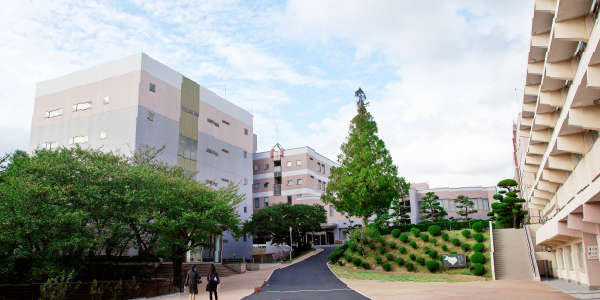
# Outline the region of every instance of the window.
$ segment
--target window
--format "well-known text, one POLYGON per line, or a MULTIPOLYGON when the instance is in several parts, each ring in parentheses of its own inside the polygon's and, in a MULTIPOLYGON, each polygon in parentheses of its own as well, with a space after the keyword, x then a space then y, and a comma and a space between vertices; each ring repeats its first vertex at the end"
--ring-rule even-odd
POLYGON ((554 253, 555 263, 557 270, 558 268, 558 262, 557 255, 557 251, 552 252, 554 253))
POLYGON ((268 197, 264 197, 264 206, 267 207, 268 207, 269 203, 269 201, 268 197))
POLYGON ((59 146, 59 141, 53 141, 55 142, 50 142, 42 143, 40 146, 41 149, 45 149, 50 150, 57 149, 59 146))
POLYGON ((456 211, 455 203, 454 200, 448 200, 448 204, 449 210, 447 211, 456 211))
POLYGON ((254 168, 255 171, 258 171, 259 169, 259 165, 255 165, 254 168))
POLYGON ((287 196, 287 202, 290 206, 292 203, 292 196, 287 196))
MULTIPOLYGON (((181 133, 179 136, 179 141, 178 156, 195 161, 197 160, 197 153, 198 141, 184 136, 181 133)), ((212 150, 209 152, 210 148, 207 151, 212 154, 212 150)))
POLYGON ((147 118, 148 120, 153 122, 154 114, 153 112, 149 111, 148 112, 148 116, 147 118))
POLYGON ((248 183, 248 179, 246 178, 244 178, 244 185, 247 185, 248 183))
POLYGON ((229 151, 228 150, 223 148, 221 151, 225 153, 229 153, 229 151))
POLYGON ((318 180, 318 187, 317 185, 318 190, 321 190, 321 180, 318 180))
POLYGON ((155 92, 156 86, 154 84, 150 83, 149 85, 149 89, 151 92, 155 92))
POLYGON ((322 165, 322 166, 321 170, 324 175, 325 173, 325 165, 322 165))
POLYGON ((297 185, 301 185, 302 183, 302 179, 297 179, 297 185))
POLYGON ((569 246, 567 247, 568 251, 568 259, 570 270, 573 271, 574 269, 572 258, 572 246, 569 246))
POLYGON ((221 181, 225 182, 229 182, 229 180, 224 178, 221 178, 221 181))
POLYGON ((61 108, 62 109, 58 109, 50 111, 46 111, 45 116, 45 118, 50 118, 62 115, 63 113, 63 109, 61 108))
POLYGON ((230 125, 230 123, 224 120, 222 120, 222 124, 223 123, 227 125, 230 125))
POLYGON ((247 207, 244 207, 244 213, 247 213, 247 207))
POLYGON ((562 269, 565 270, 564 255, 564 249, 561 248, 561 254, 560 252, 561 261, 562 269))
POLYGON ((244 129, 244 134, 247 135, 248 135, 248 129, 244 129))
POLYGON ((75 112, 76 111, 86 110, 92 108, 92 101, 88 101, 90 102, 85 102, 73 105, 72 110, 73 111, 75 112))
POLYGON ((314 179, 314 176, 311 175, 311 179, 314 179))
POLYGON ((86 136, 77 136, 69 139, 69 143, 70 145, 75 144, 87 143, 88 141, 88 135, 84 135, 86 136))
POLYGON ((318 172, 321 172, 321 164, 320 163, 316 164, 318 165, 318 172))
POLYGON ((103 130, 100 134, 100 139, 106 139, 106 132, 104 131, 103 130))
POLYGON ((487 199, 483 199, 483 210, 488 210, 488 211, 490 210, 489 205, 489 200, 487 199))
POLYGON ((247 158, 247 151, 244 151, 244 158, 247 158))
POLYGON ((208 122, 216 126, 217 127, 219 127, 219 123, 209 118, 207 118, 207 122, 208 122))
POLYGON ((264 170, 268 170, 269 168, 269 164, 265 164, 264 166, 264 170))
POLYGON ((269 182, 265 182, 264 185, 265 188, 267 188, 269 184, 269 182))
POLYGON ((210 180, 209 180, 204 181, 210 185, 215 186, 219 185, 214 181, 210 180))
POLYGON ((313 160, 312 156, 311 158, 310 156, 310 160, 313 160))
POLYGON ((584 273, 585 271, 585 264, 583 258, 582 250, 582 246, 583 245, 579 244, 577 246, 577 253, 579 264, 579 271, 584 273))
POLYGON ((259 188, 259 184, 257 182, 255 185, 254 183, 254 188, 257 189, 259 188))
POLYGON ((297 160, 296 163, 297 166, 301 166, 301 160, 297 160))
POLYGON ((286 164, 288 168, 292 166, 292 162, 290 161, 289 160, 286 164))
POLYGON ((334 214, 334 207, 335 206, 331 205, 329 207, 330 216, 332 216, 333 218, 334 214))
POLYGON ((345 214, 345 212, 344 211, 340 211, 340 213, 343 217, 345 214))
POLYGON ((245 234, 243 237, 244 242, 247 242, 247 237, 245 234))
POLYGON ((322 191, 326 191, 325 182, 323 182, 322 185, 322 191))
POLYGON ((255 198, 255 208, 259 208, 259 198, 255 198))
POLYGON ((181 106, 181 110, 190 114, 196 117, 199 117, 199 114, 196 112, 190 109, 184 108, 186 107, 181 106))
POLYGON ((287 186, 291 186, 292 184, 292 180, 288 180, 287 182, 287 186))
POLYGON ((109 104, 110 98, 111 97, 107 96, 103 98, 103 104, 109 104))

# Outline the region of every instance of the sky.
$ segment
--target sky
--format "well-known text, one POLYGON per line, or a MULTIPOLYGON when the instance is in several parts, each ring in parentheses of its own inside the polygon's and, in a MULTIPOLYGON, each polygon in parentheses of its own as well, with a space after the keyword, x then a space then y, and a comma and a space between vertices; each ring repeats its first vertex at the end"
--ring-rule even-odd
POLYGON ((518 102, 522 101, 534 0, 472 1, 325 0, 247 1, 228 0, 208 1, 187 0, 151 1, 129 0, 107 1, 29 0, 31 1, 0 1, 0 154, 28 148, 36 83, 137 53, 143 52, 254 114, 254 131, 258 136, 258 151, 269 151, 277 141, 286 149, 308 146, 332 160, 337 160, 341 144, 347 139, 350 120, 356 113, 355 90, 362 87, 370 104, 368 108, 378 125, 379 135, 390 151, 400 175, 410 182, 427 182, 432 187, 494 186, 500 180, 513 177, 512 149, 512 124, 518 113, 518 102))

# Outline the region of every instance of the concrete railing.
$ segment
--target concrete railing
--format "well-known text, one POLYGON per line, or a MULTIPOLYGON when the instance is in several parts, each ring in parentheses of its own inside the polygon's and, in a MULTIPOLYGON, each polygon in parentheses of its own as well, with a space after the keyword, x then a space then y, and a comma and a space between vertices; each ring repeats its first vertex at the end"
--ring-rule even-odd
POLYGON ((494 246, 493 229, 493 225, 492 221, 489 221, 490 239, 490 255, 492 272, 492 276, 493 280, 496 280, 495 268, 494 255, 494 246))

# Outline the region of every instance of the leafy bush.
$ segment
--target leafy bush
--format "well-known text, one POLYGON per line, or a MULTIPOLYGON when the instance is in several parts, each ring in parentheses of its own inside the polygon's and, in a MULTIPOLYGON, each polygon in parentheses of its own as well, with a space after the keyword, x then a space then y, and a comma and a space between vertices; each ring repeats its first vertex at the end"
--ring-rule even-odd
POLYGON ((363 248, 359 248, 357 252, 359 255, 364 255, 364 249, 363 248))
POLYGON ((352 259, 352 262, 355 266, 360 267, 360 266, 362 262, 363 261, 359 258, 356 258, 356 257, 352 259))
POLYGON ((471 231, 467 229, 465 231, 464 229, 461 233, 465 238, 469 238, 471 234, 471 231))
POLYGON ((483 254, 479 252, 475 252, 474 254, 470 256, 470 261, 474 263, 477 263, 484 264, 486 259, 484 255, 483 254))
POLYGON ((399 238, 399 240, 405 243, 408 242, 409 236, 406 234, 402 234, 399 238))
POLYGON ((356 251, 352 249, 356 246, 356 242, 353 240, 351 240, 347 242, 343 245, 346 246, 346 249, 351 249, 349 250, 356 251))
POLYGON ((408 244, 415 249, 417 248, 417 245, 415 241, 412 241, 408 244))
POLYGON ((422 252, 426 254, 430 251, 430 248, 426 246, 422 248, 422 252))
POLYGON ((369 263, 367 262, 362 262, 361 265, 362 268, 366 270, 372 269, 371 268, 371 267, 369 263))
POLYGON ((404 266, 408 271, 412 271, 414 270, 414 266, 413 263, 408 262, 404 264, 404 266))
POLYGON ((475 263, 469 267, 470 270, 472 274, 479 276, 483 275, 486 271, 484 265, 483 265, 480 263, 475 263))
POLYGON ((389 263, 384 263, 383 265, 382 263, 382 268, 386 271, 390 271, 391 267, 391 264, 389 263))
POLYGON ((473 235, 473 239, 478 242, 483 242, 484 240, 484 235, 481 233, 477 233, 473 235))
POLYGON ((370 243, 366 246, 371 249, 375 249, 375 244, 374 243, 370 243))
POLYGON ((441 236, 442 240, 446 241, 449 240, 449 235, 447 233, 443 233, 441 236))
POLYGON ((420 229, 415 227, 416 228, 412 228, 410 231, 415 237, 419 237, 421 231, 420 229))
POLYGON ((385 246, 386 244, 386 240, 383 238, 379 238, 378 241, 382 246, 385 246))
POLYGON ((482 232, 484 227, 484 226, 481 222, 477 222, 472 225, 472 229, 477 232, 482 232))
POLYGON ((428 255, 430 257, 433 259, 437 258, 438 254, 438 252, 434 250, 433 250, 429 252, 428 255))
POLYGON ((368 245, 369 243, 369 242, 368 238, 363 238, 361 242, 362 242, 363 245, 368 245))
POLYGON ((448 254, 457 254, 457 252, 455 251, 451 252, 448 254))
POLYGON ((441 227, 437 225, 431 225, 433 226, 429 226, 427 230, 432 236, 436 236, 440 234, 441 232, 441 227))
POLYGON ((388 254, 385 255, 386 259, 389 261, 393 261, 394 259, 394 258, 393 254, 388 253, 388 254))
POLYGON ((417 257, 415 261, 421 265, 425 265, 425 259, 422 257, 417 257))
POLYGON ((425 233, 424 233, 420 235, 420 239, 426 242, 429 240, 429 235, 425 233))
POLYGON ((429 242, 435 245, 437 244, 437 239, 430 239, 429 242))
POLYGON ((389 246, 390 246, 390 249, 395 249, 397 244, 395 242, 391 242, 389 246))
POLYGON ((354 243, 355 244, 352 244, 349 248, 351 251, 356 252, 358 248, 358 245, 354 243))
POLYGON ((380 246, 378 249, 381 254, 384 254, 386 251, 386 247, 384 246, 380 246))
POLYGON ((337 262, 339 266, 343 266, 344 264, 341 260, 337 260, 339 261, 337 262))
POLYGON ((416 256, 415 254, 410 254, 409 257, 411 260, 415 261, 417 257, 416 256))
POLYGON ((391 235, 395 238, 397 238, 401 235, 401 231, 398 229, 394 229, 391 231, 391 235))
POLYGON ((433 273, 437 270, 438 270, 440 266, 439 262, 434 260, 429 260, 431 261, 427 261, 426 266, 427 270, 428 270, 433 273))
POLYGON ((485 248, 485 245, 482 243, 476 243, 472 248, 473 251, 478 252, 483 252, 485 248))
POLYGON ((441 245, 441 249, 444 251, 447 251, 448 249, 447 245, 443 244, 445 245, 441 245))
POLYGON ((399 266, 403 266, 405 262, 403 258, 399 257, 395 259, 395 263, 399 265, 399 266))
POLYGON ((467 251, 469 250, 470 246, 470 244, 466 243, 465 243, 461 244, 461 246, 462 250, 466 252, 467 251))
POLYGON ((460 240, 457 238, 453 238, 451 241, 451 243, 455 246, 459 246, 460 244, 460 240))
POLYGON ((343 255, 344 251, 344 248, 341 246, 337 248, 329 255, 330 262, 331 261, 334 263, 338 261, 343 255))
POLYGON ((345 255, 345 257, 344 257, 346 261, 351 262, 353 257, 350 255, 345 255))
POLYGON ((406 248, 404 247, 400 247, 399 250, 400 253, 403 254, 406 252, 406 248))
POLYGON ((378 264, 382 264, 382 258, 380 256, 376 256, 375 259, 376 263, 378 264))

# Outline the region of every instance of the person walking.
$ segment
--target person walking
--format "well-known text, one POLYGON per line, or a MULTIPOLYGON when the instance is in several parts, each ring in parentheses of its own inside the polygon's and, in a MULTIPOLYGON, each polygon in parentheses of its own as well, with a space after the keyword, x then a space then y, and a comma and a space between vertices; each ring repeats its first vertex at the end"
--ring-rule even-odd
POLYGON ((201 278, 201 277, 198 271, 196 271, 196 265, 194 264, 188 272, 186 277, 185 284, 188 288, 190 295, 189 299, 191 300, 195 300, 195 295, 198 294, 198 283, 202 283, 201 278))
POLYGON ((206 289, 209 293, 210 300, 212 300, 212 295, 214 291, 215 299, 216 300, 218 300, 217 290, 220 282, 220 279, 214 264, 211 264, 208 274, 207 279, 208 277, 208 281, 206 289))

